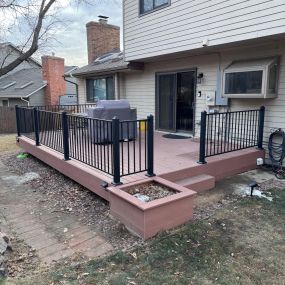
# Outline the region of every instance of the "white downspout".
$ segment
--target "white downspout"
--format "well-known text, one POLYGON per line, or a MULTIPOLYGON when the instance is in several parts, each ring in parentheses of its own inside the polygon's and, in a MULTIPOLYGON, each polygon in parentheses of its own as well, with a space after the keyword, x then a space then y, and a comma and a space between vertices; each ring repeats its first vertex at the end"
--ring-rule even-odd
POLYGON ((22 96, 20 99, 28 104, 29 107, 30 105, 30 104, 29 100, 25 100, 22 96))

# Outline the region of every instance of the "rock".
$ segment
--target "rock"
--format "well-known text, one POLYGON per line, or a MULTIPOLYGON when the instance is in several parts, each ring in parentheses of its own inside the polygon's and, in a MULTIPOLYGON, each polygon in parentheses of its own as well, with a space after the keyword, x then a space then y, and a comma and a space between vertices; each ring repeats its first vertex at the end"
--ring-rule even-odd
POLYGON ((9 239, 7 235, 3 233, 0 232, 0 254, 4 254, 8 249, 12 250, 12 247, 9 239))
POLYGON ((4 254, 7 250, 8 249, 8 245, 6 241, 1 237, 1 233, 0 236, 0 254, 4 254))
POLYGON ((0 279, 2 277, 6 277, 6 272, 5 268, 0 267, 0 279))

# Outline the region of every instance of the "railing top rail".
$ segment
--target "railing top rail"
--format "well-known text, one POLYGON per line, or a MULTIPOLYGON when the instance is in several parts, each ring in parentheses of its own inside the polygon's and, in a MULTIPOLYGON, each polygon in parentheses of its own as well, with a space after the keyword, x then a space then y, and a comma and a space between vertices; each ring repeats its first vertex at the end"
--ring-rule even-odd
POLYGON ((106 119, 93 118, 91 117, 78 114, 73 114, 67 113, 67 116, 72 117, 74 117, 84 119, 89 119, 98 121, 107 122, 112 122, 112 120, 106 119))
POLYGON ((207 113, 208 116, 211 116, 225 114, 229 114, 240 113, 251 112, 255 111, 256 112, 260 111, 260 109, 252 109, 248 110, 241 110, 235 111, 223 112, 211 113, 207 113))

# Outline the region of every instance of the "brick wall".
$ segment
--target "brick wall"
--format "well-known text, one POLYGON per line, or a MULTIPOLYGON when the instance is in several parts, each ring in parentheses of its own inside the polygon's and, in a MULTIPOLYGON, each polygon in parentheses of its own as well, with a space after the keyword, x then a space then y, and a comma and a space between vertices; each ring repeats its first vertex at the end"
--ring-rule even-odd
POLYGON ((64 72, 64 59, 62 58, 51 56, 43 56, 42 59, 42 66, 43 80, 47 80, 47 86, 45 89, 44 99, 45 105, 55 105, 59 104, 59 96, 64 95, 65 95, 66 91, 66 86, 65 82, 63 78, 64 72))
POLYGON ((102 55, 109 52, 120 49, 120 28, 117 26, 111 25, 107 23, 107 20, 99 20, 99 22, 90 22, 86 24, 87 34, 88 61, 89 64, 93 62, 97 58, 102 55))

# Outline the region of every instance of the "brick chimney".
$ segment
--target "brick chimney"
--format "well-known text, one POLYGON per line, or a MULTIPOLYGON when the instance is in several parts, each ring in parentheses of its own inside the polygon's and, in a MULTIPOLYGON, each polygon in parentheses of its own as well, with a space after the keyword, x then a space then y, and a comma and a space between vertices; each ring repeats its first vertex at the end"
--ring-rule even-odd
POLYGON ((43 56, 42 59, 42 70, 43 80, 47 81, 47 86, 45 89, 45 98, 44 96, 45 105, 58 105, 59 103, 59 96, 64 95, 65 95, 66 91, 66 84, 63 77, 64 73, 64 59, 59 57, 51 56, 43 56))
POLYGON ((120 49, 120 27, 108 24, 108 17, 103 16, 99 16, 99 21, 95 22, 93 21, 86 24, 87 34, 88 61, 89 64, 93 62, 97 58, 102 55, 111 51, 120 49))

